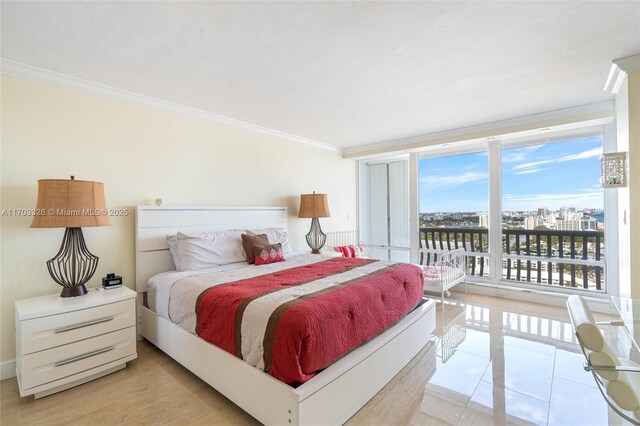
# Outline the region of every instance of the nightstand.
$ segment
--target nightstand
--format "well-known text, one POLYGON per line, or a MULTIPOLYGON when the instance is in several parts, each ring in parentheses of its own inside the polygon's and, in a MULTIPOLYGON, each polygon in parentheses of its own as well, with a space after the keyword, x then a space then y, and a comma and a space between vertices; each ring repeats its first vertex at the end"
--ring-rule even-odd
POLYGON ((60 298, 58 294, 16 301, 16 371, 21 398, 33 394, 37 399, 98 378, 126 367, 126 362, 136 358, 136 320, 135 307, 136 293, 125 287, 114 289, 90 289, 85 296, 70 298, 60 298))

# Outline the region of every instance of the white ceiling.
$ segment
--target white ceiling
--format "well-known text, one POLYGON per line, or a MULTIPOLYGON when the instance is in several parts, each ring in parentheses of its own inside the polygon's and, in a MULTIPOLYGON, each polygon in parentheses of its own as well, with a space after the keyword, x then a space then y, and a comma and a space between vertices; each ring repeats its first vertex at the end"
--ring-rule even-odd
POLYGON ((186 106, 343 148, 447 130, 611 99, 611 95, 602 90, 613 59, 640 53, 640 1, 616 2, 281 2, 1 2, 1 57, 186 106))

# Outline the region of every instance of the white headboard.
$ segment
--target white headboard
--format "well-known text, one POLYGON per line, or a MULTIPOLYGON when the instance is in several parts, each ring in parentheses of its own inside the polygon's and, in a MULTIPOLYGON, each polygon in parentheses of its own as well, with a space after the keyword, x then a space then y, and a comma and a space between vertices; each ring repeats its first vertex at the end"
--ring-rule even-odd
POLYGON ((287 230, 288 220, 287 207, 225 207, 203 206, 136 206, 136 292, 141 293, 146 291, 148 279, 157 273, 173 270, 174 264, 166 240, 166 234, 175 234, 178 230, 199 231, 211 231, 236 229, 243 230, 249 229, 282 228, 287 230))

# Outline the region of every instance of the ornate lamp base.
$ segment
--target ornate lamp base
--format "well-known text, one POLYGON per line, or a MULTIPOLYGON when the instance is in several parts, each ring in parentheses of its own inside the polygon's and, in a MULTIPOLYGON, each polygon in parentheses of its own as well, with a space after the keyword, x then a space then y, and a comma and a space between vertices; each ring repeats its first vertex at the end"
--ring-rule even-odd
POLYGON ((312 250, 311 252, 314 254, 319 254, 321 249, 324 245, 326 241, 327 235, 322 232, 318 218, 312 218, 311 228, 309 232, 306 236, 307 243, 312 250))
POLYGON ((85 295, 88 291, 84 285, 79 285, 81 286, 73 287, 64 287, 60 295, 60 297, 66 298, 69 297, 76 297, 85 295))
POLYGON ((84 285, 92 277, 96 270, 99 258, 88 251, 86 246, 81 228, 66 228, 62 243, 59 252, 51 259, 46 263, 50 274, 54 281, 64 287, 60 296, 64 298, 81 296, 87 293, 87 289, 84 285))

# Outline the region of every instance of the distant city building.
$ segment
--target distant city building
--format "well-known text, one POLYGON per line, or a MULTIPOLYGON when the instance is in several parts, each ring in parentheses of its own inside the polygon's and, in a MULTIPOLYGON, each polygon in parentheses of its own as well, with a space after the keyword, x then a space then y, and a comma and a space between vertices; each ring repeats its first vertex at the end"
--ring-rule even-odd
POLYGON ((583 215, 582 212, 577 213, 576 214, 575 209, 561 209, 558 215, 558 219, 566 221, 571 221, 578 220, 582 219, 583 215))
POLYGON ((558 213, 559 218, 563 220, 566 220, 568 215, 568 211, 567 209, 563 207, 562 209, 561 207, 558 213))
POLYGON ((551 213, 546 216, 546 221, 549 226, 552 227, 556 224, 557 220, 556 215, 553 213, 551 213))
POLYGON ((527 230, 532 230, 538 227, 543 225, 543 221, 541 218, 537 217, 528 217, 524 219, 524 228, 527 230))
POLYGON ((477 213, 478 217, 478 221, 479 227, 489 228, 487 227, 489 226, 488 219, 488 213, 486 212, 479 212, 481 213, 477 213))
POLYGON ((561 220, 556 222, 555 229, 561 231, 578 231, 582 230, 582 221, 576 220, 561 220))
MULTIPOLYGON (((545 206, 532 211, 502 211, 502 228, 507 229, 524 229, 528 230, 545 229, 564 231, 602 231, 604 227, 602 210, 588 208, 580 209, 563 207, 556 211, 551 211, 545 206)), ((479 212, 456 212, 420 213, 421 225, 426 226, 474 228, 489 228, 489 214, 486 210, 479 212)))

